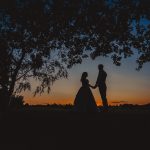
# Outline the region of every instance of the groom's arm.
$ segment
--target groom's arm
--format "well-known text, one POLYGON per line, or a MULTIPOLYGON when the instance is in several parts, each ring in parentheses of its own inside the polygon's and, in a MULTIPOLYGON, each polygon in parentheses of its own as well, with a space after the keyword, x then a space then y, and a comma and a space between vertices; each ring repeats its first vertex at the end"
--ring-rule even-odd
POLYGON ((93 87, 94 89, 98 86, 98 82, 97 81, 93 87))
POLYGON ((95 89, 98 85, 99 81, 99 75, 98 75, 95 85, 93 88, 95 89))

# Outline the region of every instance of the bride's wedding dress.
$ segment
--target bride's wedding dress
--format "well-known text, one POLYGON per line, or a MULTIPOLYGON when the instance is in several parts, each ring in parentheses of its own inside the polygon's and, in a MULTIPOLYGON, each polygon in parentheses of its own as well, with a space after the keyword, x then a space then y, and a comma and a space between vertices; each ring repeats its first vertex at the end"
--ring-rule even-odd
POLYGON ((79 90, 75 98, 74 103, 75 111, 80 112, 97 112, 97 106, 93 95, 91 90, 89 86, 89 81, 87 79, 83 79, 85 80, 82 80, 82 86, 79 90))

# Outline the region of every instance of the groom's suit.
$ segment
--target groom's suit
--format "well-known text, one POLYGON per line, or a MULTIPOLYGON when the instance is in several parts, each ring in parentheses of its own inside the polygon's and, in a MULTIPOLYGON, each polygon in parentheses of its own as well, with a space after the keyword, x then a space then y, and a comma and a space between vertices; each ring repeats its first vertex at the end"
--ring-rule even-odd
POLYGON ((102 100, 103 106, 106 108, 108 108, 108 104, 106 96, 107 87, 105 82, 106 82, 107 73, 103 70, 99 70, 99 72, 96 83, 99 88, 99 90, 102 100))

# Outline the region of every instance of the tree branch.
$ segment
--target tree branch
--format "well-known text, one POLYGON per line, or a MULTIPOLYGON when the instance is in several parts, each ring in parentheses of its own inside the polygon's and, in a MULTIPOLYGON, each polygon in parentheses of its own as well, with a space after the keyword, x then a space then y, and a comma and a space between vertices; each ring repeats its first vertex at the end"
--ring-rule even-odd
POLYGON ((26 53, 25 54, 25 50, 22 54, 22 55, 18 63, 18 65, 17 65, 13 75, 12 76, 12 80, 9 91, 9 94, 12 95, 12 93, 13 93, 16 80, 17 75, 19 71, 21 65, 26 53))
MULTIPOLYGON (((32 70, 32 68, 31 68, 22 75, 16 79, 16 81, 20 80, 20 79, 26 75, 26 74, 32 70)), ((32 76, 32 75, 31 74, 31 76, 32 76)))

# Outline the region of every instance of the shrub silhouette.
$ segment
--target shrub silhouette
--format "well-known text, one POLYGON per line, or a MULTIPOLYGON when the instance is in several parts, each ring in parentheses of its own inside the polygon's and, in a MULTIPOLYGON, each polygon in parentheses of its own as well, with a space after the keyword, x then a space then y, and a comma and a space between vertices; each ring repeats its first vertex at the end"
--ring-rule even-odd
POLYGON ((18 109, 23 107, 24 106, 24 102, 23 98, 25 97, 21 96, 14 96, 14 95, 11 97, 10 108, 14 109, 18 109))

